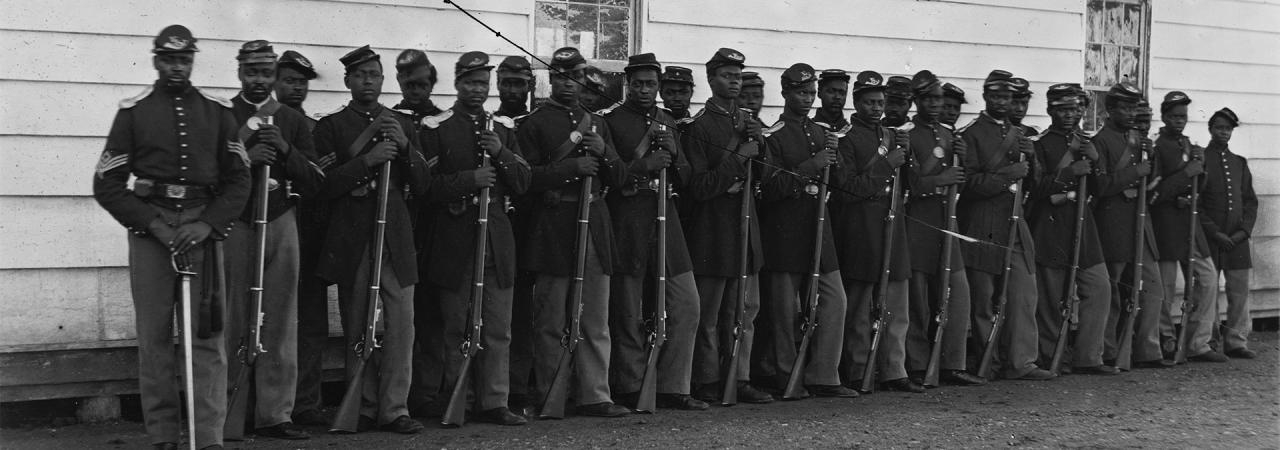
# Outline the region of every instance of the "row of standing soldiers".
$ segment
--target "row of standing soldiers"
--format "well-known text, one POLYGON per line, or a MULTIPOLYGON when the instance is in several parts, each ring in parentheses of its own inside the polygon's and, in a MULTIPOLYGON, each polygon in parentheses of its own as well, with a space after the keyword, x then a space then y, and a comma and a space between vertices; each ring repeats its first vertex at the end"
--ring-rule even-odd
POLYGON ((1132 367, 1169 368, 1175 360, 1226 361, 1211 345, 1219 269, 1226 272, 1231 315, 1219 349, 1247 359, 1249 238, 1257 207, 1247 164, 1226 145, 1239 119, 1226 107, 1211 117, 1209 148, 1196 147, 1182 134, 1190 98, 1171 91, 1160 105, 1164 126, 1153 144, 1147 136, 1152 113, 1137 88, 1119 83, 1104 96, 1108 122, 1094 135, 1078 128, 1090 97, 1076 84, 1054 84, 1045 93, 1052 126, 1042 133, 1020 123, 1032 94, 1027 82, 997 69, 982 83, 985 107, 969 125, 954 129, 965 92, 924 70, 909 78, 791 66, 779 78, 785 107, 775 125, 760 121, 764 83, 736 49, 718 49, 705 65, 711 96, 697 115, 687 113, 694 82, 690 69, 661 65, 652 53, 628 58, 625 102, 607 98, 583 56, 574 48, 557 49, 550 61, 550 96, 539 108, 527 111, 533 75, 527 59, 509 56, 496 68, 501 109, 485 112, 494 67, 483 52, 464 53, 455 65, 456 104, 442 111, 429 100, 438 73, 423 51, 405 50, 394 62, 404 101, 390 109, 378 103, 385 77, 380 57, 366 45, 341 57, 351 102, 315 122, 303 112, 308 83, 318 75, 308 59, 291 50, 278 57, 268 41, 247 42, 238 53, 241 93, 227 102, 190 85, 196 38, 177 24, 160 32, 153 50, 159 79, 141 95, 122 101, 95 174, 95 197, 127 229, 140 354, 140 380, 146 429, 159 449, 177 445, 180 419, 171 326, 176 302, 194 316, 190 361, 195 446, 217 446, 251 427, 261 436, 305 440, 299 425, 331 425, 331 430, 421 432, 416 416, 442 414, 446 426, 473 420, 520 426, 528 416, 559 418, 570 401, 579 415, 615 417, 662 408, 704 410, 709 404, 768 403, 776 398, 855 397, 878 388, 914 392, 943 384, 978 385, 995 378, 1046 380, 1064 373, 1115 374, 1132 367), (320 358, 328 336, 327 285, 338 285, 349 389, 335 419, 320 414, 320 358), (1190 272, 1180 335, 1170 319, 1178 263, 1190 272), (173 286, 194 273, 193 294, 179 302, 173 286), (851 93, 855 114, 842 113, 851 93))

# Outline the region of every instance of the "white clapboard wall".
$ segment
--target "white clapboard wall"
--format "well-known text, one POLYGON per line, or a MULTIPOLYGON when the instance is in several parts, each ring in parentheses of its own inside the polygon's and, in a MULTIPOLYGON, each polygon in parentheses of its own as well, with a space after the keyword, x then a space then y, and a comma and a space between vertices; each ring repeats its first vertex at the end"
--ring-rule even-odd
MULTIPOLYGON (((442 73, 435 100, 443 107, 452 103, 452 65, 462 52, 481 49, 497 60, 519 52, 445 3, 434 0, 280 0, 268 2, 249 0, 63 0, 40 2, 0 0, 0 45, 10 62, 0 66, 0 305, 0 348, 81 345, 132 339, 133 313, 129 296, 125 231, 91 199, 91 176, 119 99, 134 95, 154 79, 149 50, 153 36, 167 24, 187 24, 200 41, 193 81, 219 95, 232 96, 237 89, 234 55, 242 41, 270 39, 278 52, 294 48, 311 58, 321 74, 306 105, 311 114, 331 111, 346 101, 338 57, 355 47, 370 43, 388 64, 404 48, 424 48, 442 73)), ((766 118, 776 117, 782 103, 777 87, 780 72, 794 62, 806 62, 819 69, 875 70, 889 77, 928 69, 970 93, 964 122, 980 109, 980 82, 992 68, 1003 68, 1029 80, 1035 91, 1028 123, 1046 126, 1043 91, 1050 83, 1082 81, 1086 2, 1053 0, 842 0, 779 1, 649 0, 637 7, 639 52, 654 52, 662 62, 693 67, 697 81, 695 111, 708 96, 702 65, 719 46, 739 49, 766 81, 766 118)), ((1280 5, 1275 2, 1162 0, 1153 5, 1150 74, 1152 99, 1172 89, 1185 90, 1196 100, 1190 134, 1205 144, 1204 120, 1217 108, 1229 104, 1247 124, 1236 132, 1235 149, 1251 158, 1256 186, 1264 201, 1255 235, 1255 293, 1276 309, 1280 183, 1272 174, 1280 170, 1270 143, 1280 141, 1280 117, 1273 113, 1280 104, 1280 53, 1266 50, 1280 48, 1280 5)), ((458 0, 508 37, 532 50, 534 0, 458 0)), ((399 98, 393 77, 388 77, 383 102, 389 105, 399 98)))

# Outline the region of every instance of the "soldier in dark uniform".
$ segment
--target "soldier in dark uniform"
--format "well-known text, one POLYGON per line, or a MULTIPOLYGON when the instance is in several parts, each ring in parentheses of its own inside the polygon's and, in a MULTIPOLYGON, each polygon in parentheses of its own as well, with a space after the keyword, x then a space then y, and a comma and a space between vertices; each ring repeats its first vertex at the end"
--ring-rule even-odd
POLYGON ((509 360, 512 301, 516 262, 514 234, 506 214, 506 197, 523 193, 529 185, 530 168, 521 156, 515 137, 514 121, 509 118, 489 115, 483 108, 489 94, 491 65, 487 53, 469 52, 462 55, 455 66, 456 104, 447 111, 424 119, 421 137, 425 157, 435 162, 428 199, 435 205, 428 210, 434 215, 425 250, 425 277, 441 307, 444 332, 445 368, 444 387, 454 387, 463 358, 458 351, 471 325, 468 317, 472 283, 484 282, 484 297, 478 300, 482 310, 481 336, 472 336, 473 344, 481 345, 471 376, 479 420, 505 425, 524 425, 526 420, 508 410, 509 360), (480 208, 489 208, 485 261, 475 261, 476 222, 480 208), (472 280, 473 264, 484 264, 484 280, 472 280), (490 203, 478 205, 480 189, 490 188, 490 203), (492 163, 481 167, 482 152, 487 153, 492 163), (489 131, 486 121, 492 121, 489 131))
POLYGON ((601 114, 603 110, 613 104, 613 100, 607 96, 605 90, 607 85, 602 72, 598 67, 590 66, 584 69, 584 81, 586 86, 579 93, 580 98, 579 102, 587 110, 597 114, 601 114))
POLYGON ((709 405, 689 396, 696 331, 699 321, 699 303, 689 255, 673 200, 658 198, 658 170, 666 168, 671 189, 682 187, 690 172, 688 163, 677 142, 678 136, 666 126, 675 122, 666 112, 656 106, 661 66, 652 53, 631 56, 625 69, 627 91, 626 102, 604 110, 604 116, 614 137, 612 144, 628 168, 622 189, 610 192, 608 199, 617 244, 611 288, 610 308, 612 341, 611 386, 620 404, 635 406, 646 366, 647 324, 656 313, 666 316, 666 342, 661 348, 657 363, 657 407, 704 411, 709 405), (651 301, 655 291, 657 226, 666 227, 666 311, 655 312, 651 301), (656 215, 659 200, 669 204, 665 222, 657 222, 656 215))
POLYGON ((1015 125, 1023 128, 1024 135, 1030 137, 1037 136, 1040 132, 1035 127, 1023 124, 1023 120, 1027 115, 1032 94, 1029 83, 1026 79, 1015 77, 1011 79, 1013 96, 1009 113, 1009 121, 1015 125))
POLYGON ((843 70, 837 69, 826 69, 819 74, 818 89, 818 97, 822 106, 815 111, 813 121, 828 130, 833 132, 844 129, 849 123, 844 114, 844 109, 846 102, 851 76, 843 70))
MULTIPOLYGON (((511 410, 523 415, 530 403, 528 397, 531 376, 533 372, 533 318, 532 305, 533 287, 536 275, 528 271, 517 270, 513 288, 512 303, 511 339, 509 365, 509 382, 508 405, 511 410)), ((508 56, 496 67, 497 87, 500 105, 493 115, 511 118, 517 125, 529 112, 529 97, 532 92, 534 78, 528 60, 521 56, 508 56)), ((516 248, 523 248, 527 228, 526 223, 529 198, 521 195, 510 195, 511 207, 507 214, 512 229, 516 248)))
MULTIPOLYGON (((444 341, 444 326, 440 302, 433 289, 415 289, 413 297, 415 338, 412 377, 409 399, 410 413, 415 416, 433 415, 433 410, 442 408, 440 392, 448 388, 443 382, 446 353, 457 353, 451 348, 446 348, 444 341)), ((438 71, 423 51, 415 49, 405 49, 398 56, 395 63, 396 79, 402 94, 402 100, 392 107, 396 111, 409 117, 414 128, 404 132, 418 137, 424 118, 437 115, 442 112, 430 99, 438 78, 438 71)), ((429 254, 425 251, 437 213, 425 199, 409 198, 408 206, 413 223, 414 240, 418 255, 419 279, 425 278, 429 254)))
POLYGON ((910 118, 909 114, 911 108, 912 98, 911 79, 901 76, 891 76, 884 84, 884 98, 883 117, 880 122, 883 127, 896 128, 908 122, 910 118))
POLYGON ((966 188, 958 207, 959 226, 962 234, 993 243, 962 243, 961 249, 969 279, 973 331, 976 344, 969 353, 979 358, 991 333, 997 300, 996 295, 1004 274, 1006 245, 1014 248, 1009 266, 1005 322, 997 352, 1006 378, 1044 380, 1054 378, 1054 373, 1036 367, 1038 334, 1036 321, 1037 289, 1034 275, 1035 253, 1029 230, 1022 217, 1017 217, 1013 236, 1009 235, 1015 192, 1030 185, 1033 145, 1008 118, 1012 95, 1009 71, 993 70, 984 81, 983 96, 985 107, 973 121, 960 130, 966 146, 965 165, 966 188))
POLYGON ((566 305, 575 268, 578 202, 590 202, 590 234, 585 251, 587 262, 582 282, 583 300, 580 312, 582 340, 577 347, 574 366, 577 389, 578 414, 618 418, 630 414, 628 409, 612 403, 608 381, 610 346, 608 327, 609 284, 614 250, 610 217, 607 205, 600 201, 603 188, 620 186, 625 179, 626 168, 611 145, 612 138, 604 118, 586 111, 577 101, 586 61, 576 48, 562 48, 553 53, 551 98, 521 121, 517 131, 519 147, 525 154, 532 169, 528 236, 519 255, 519 268, 537 273, 534 296, 534 324, 535 376, 539 398, 545 395, 554 379, 565 330, 570 321, 566 305), (583 177, 592 177, 594 191, 587 199, 579 198, 583 177))
MULTIPOLYGON (((1247 338, 1251 328, 1249 304, 1251 265, 1250 240, 1257 217, 1258 199, 1254 191, 1252 176, 1245 158, 1231 151, 1228 145, 1234 130, 1240 123, 1238 116, 1228 108, 1223 108, 1212 115, 1209 122, 1210 142, 1205 154, 1208 181, 1201 196, 1201 223, 1209 240, 1211 251, 1218 268, 1224 275, 1224 285, 1228 304, 1227 320, 1222 332, 1223 341, 1218 343, 1226 355, 1233 358, 1254 359, 1257 353, 1247 348, 1247 338)), ((1213 320, 1217 321, 1217 306, 1212 306, 1213 320)))
MULTIPOLYGON (((947 206, 953 200, 945 197, 950 186, 964 187, 964 167, 953 165, 954 156, 964 157, 964 144, 951 129, 937 121, 943 113, 945 91, 941 82, 930 71, 921 71, 914 76, 912 82, 917 114, 912 120, 915 126, 909 133, 913 164, 908 166, 906 173, 910 181, 910 199, 906 202, 905 239, 910 250, 911 276, 909 291, 910 307, 910 321, 906 336, 906 368, 909 374, 921 382, 928 365, 934 337, 931 327, 941 304, 942 283, 950 283, 950 298, 947 304, 948 323, 943 331, 939 365, 939 380, 958 385, 981 385, 986 381, 966 372, 966 345, 970 327, 970 311, 969 286, 958 242, 954 241, 951 249, 949 277, 943 279, 942 263, 944 239, 953 239, 937 230, 947 230, 947 206)), ((875 236, 863 236, 871 240, 875 236)))
POLYGON ((907 131, 897 132, 881 125, 881 117, 886 103, 883 77, 875 71, 864 71, 858 74, 854 89, 855 114, 851 116, 849 132, 839 140, 839 163, 835 178, 840 189, 833 196, 832 212, 836 254, 839 258, 844 291, 849 295, 849 306, 844 317, 844 348, 840 372, 846 385, 860 387, 866 364, 876 364, 876 374, 888 389, 910 392, 923 392, 924 388, 909 378, 905 366, 905 347, 909 322, 908 280, 911 275, 904 211, 895 211, 898 217, 893 224, 895 237, 892 248, 885 248, 886 224, 890 211, 893 178, 906 162, 906 148, 909 144, 907 131), (867 360, 872 338, 873 307, 881 289, 887 289, 881 341, 876 362, 867 360), (885 252, 890 252, 890 278, 887 286, 879 286, 885 252))
POLYGON ((409 210, 405 197, 409 192, 421 196, 428 183, 427 164, 420 151, 410 118, 387 108, 378 102, 384 80, 380 56, 365 46, 347 53, 340 60, 346 71, 344 81, 353 98, 344 108, 320 120, 315 129, 314 137, 321 168, 327 173, 320 196, 330 201, 331 218, 318 271, 322 278, 338 284, 339 304, 342 310, 347 374, 353 376, 360 362, 351 350, 362 338, 368 305, 372 248, 367 240, 373 235, 375 213, 378 205, 376 180, 384 162, 392 161, 390 195, 387 200, 386 246, 380 282, 384 332, 377 372, 365 376, 359 430, 367 430, 376 425, 386 430, 408 434, 421 432, 423 426, 408 416, 407 399, 411 378, 411 363, 414 338, 414 286, 419 278, 409 210))
MULTIPOLYGON (((1194 225, 1196 234, 1194 248, 1190 242, 1191 225, 1190 194, 1192 179, 1205 173, 1204 148, 1194 144, 1182 133, 1188 121, 1188 107, 1192 101, 1184 92, 1172 91, 1165 95, 1161 108, 1163 125, 1154 143, 1156 166, 1160 168, 1160 182, 1156 188, 1150 212, 1160 259, 1159 266, 1165 295, 1160 320, 1160 332, 1165 360, 1172 360, 1176 345, 1172 314, 1178 304, 1176 297, 1177 269, 1182 266, 1184 277, 1189 269, 1194 281, 1190 298, 1194 306, 1187 310, 1193 315, 1182 319, 1182 325, 1188 327, 1187 354, 1195 356, 1197 360, 1212 360, 1227 361, 1226 357, 1209 347, 1215 314, 1210 305, 1216 301, 1218 280, 1213 258, 1209 252, 1208 239, 1199 223, 1194 225), (1185 265, 1190 251, 1195 251, 1195 261, 1189 268, 1185 265)), ((1203 191, 1208 177, 1201 176, 1197 189, 1203 191)))
MULTIPOLYGON (((760 170, 759 166, 752 167, 749 160, 760 156, 760 144, 764 141, 759 120, 741 109, 738 98, 742 93, 744 56, 736 50, 724 48, 717 51, 705 65, 708 85, 712 93, 702 113, 692 119, 682 133, 681 146, 690 162, 691 172, 682 202, 690 210, 684 224, 701 306, 700 323, 694 355, 693 383, 698 386, 695 394, 703 401, 721 400, 721 383, 736 383, 739 401, 751 403, 767 403, 774 400, 771 396, 754 388, 750 383, 755 318, 760 308, 757 273, 762 263, 758 221, 754 202, 750 202, 749 241, 747 275, 744 279, 738 271, 741 265, 739 242, 741 238, 742 195, 754 195, 754 186, 743 186, 747 170, 760 170), (739 290, 744 281, 745 285, 737 380, 722 380, 722 360, 731 350, 739 290)), ((664 79, 678 73, 667 66, 664 79)))
POLYGON ((1027 215, 1037 251, 1037 285, 1040 290, 1040 303, 1037 308, 1040 366, 1057 373, 1118 374, 1115 367, 1103 364, 1103 345, 1111 302, 1107 271, 1095 221, 1090 209, 1086 207, 1079 232, 1079 260, 1075 280, 1066 279, 1072 263, 1073 244, 1077 231, 1077 202, 1089 200, 1076 197, 1079 177, 1090 174, 1098 157, 1097 152, 1078 126, 1082 113, 1075 90, 1068 84, 1055 84, 1048 89, 1046 96, 1052 125, 1043 133, 1035 136, 1037 184, 1030 192, 1031 207, 1027 215), (1067 293, 1066 288, 1073 280, 1076 284, 1078 299, 1075 337, 1069 353, 1064 355, 1064 367, 1050 367, 1062 321, 1062 303, 1067 293))
POLYGON ((664 108, 669 112, 672 117, 678 120, 690 118, 690 101, 693 95, 694 83, 692 72, 689 68, 678 66, 666 66, 660 78, 660 94, 664 108))
POLYGON ((782 73, 781 84, 785 107, 775 131, 766 138, 768 159, 789 172, 769 171, 762 178, 760 213, 761 234, 765 259, 762 274, 762 287, 765 291, 773 335, 779 385, 784 386, 797 357, 796 334, 797 313, 807 308, 808 284, 814 257, 819 256, 817 322, 809 355, 803 366, 803 381, 809 393, 821 397, 857 397, 857 392, 842 386, 838 370, 845 331, 844 323, 846 300, 829 213, 817 217, 819 203, 828 199, 818 197, 822 171, 838 161, 836 136, 810 120, 808 115, 816 94, 816 78, 813 67, 798 62, 782 73), (814 241, 821 237, 821 255, 813 255, 814 241), (815 224, 822 225, 821 236, 815 234, 815 224))
POLYGON ((224 318, 212 284, 218 282, 214 253, 232 231, 234 220, 243 209, 250 189, 247 157, 238 136, 230 102, 201 92, 189 83, 197 41, 186 27, 171 24, 154 39, 153 62, 159 78, 137 96, 121 101, 95 172, 93 187, 96 201, 129 231, 130 286, 134 297, 139 364, 139 385, 145 427, 153 445, 159 449, 176 449, 183 425, 177 376, 181 366, 172 342, 175 306, 175 271, 170 255, 184 255, 199 278, 191 286, 193 323, 199 323, 199 332, 192 333, 193 351, 194 382, 199 392, 187 393, 196 411, 196 436, 189 436, 197 448, 222 448, 226 401, 226 358, 222 326, 224 318), (137 176, 132 191, 126 184, 131 175, 137 176))
MULTIPOLYGON (((240 128, 238 135, 247 147, 251 167, 270 166, 267 199, 266 252, 264 272, 262 322, 259 338, 265 351, 257 359, 250 383, 254 386, 254 425, 257 435, 285 439, 307 439, 309 435, 293 427, 292 418, 298 369, 297 358, 297 291, 299 279, 300 252, 295 204, 285 186, 302 195, 314 195, 323 181, 323 172, 313 163, 315 152, 308 118, 272 98, 273 85, 277 82, 276 55, 268 41, 256 40, 244 44, 239 51, 239 76, 243 90, 232 101, 232 111, 240 128), (270 117, 272 124, 263 123, 270 117)), ((226 242, 228 248, 229 324, 225 332, 228 349, 252 344, 243 340, 255 318, 250 293, 256 271, 257 242, 255 225, 259 184, 255 173, 254 192, 226 242)), ((243 365, 232 361, 228 371, 228 380, 236 380, 243 365)), ((251 389, 246 384, 238 389, 251 389)))
POLYGON ((1112 286, 1112 305, 1108 320, 1104 360, 1112 366, 1117 354, 1120 323, 1124 316, 1124 306, 1131 297, 1130 288, 1131 272, 1136 267, 1133 237, 1136 225, 1146 227, 1142 271, 1143 289, 1136 312, 1135 326, 1133 338, 1133 361, 1157 361, 1162 359, 1159 337, 1159 318, 1163 297, 1163 287, 1157 263, 1158 254, 1149 216, 1142 224, 1137 223, 1137 202, 1147 199, 1136 199, 1138 183, 1142 183, 1152 171, 1152 161, 1144 157, 1138 163, 1139 153, 1149 154, 1151 141, 1134 129, 1135 117, 1142 93, 1130 84, 1122 83, 1110 88, 1105 101, 1108 114, 1107 122, 1092 140, 1100 156, 1099 165, 1093 174, 1096 185, 1094 212, 1098 228, 1108 230, 1100 236, 1112 286))
MULTIPOLYGON (((293 424, 303 426, 326 425, 330 422, 321 412, 321 384, 323 368, 323 351, 327 344, 329 335, 327 282, 316 276, 316 263, 319 259, 328 219, 326 202, 312 194, 297 199, 295 213, 298 226, 299 261, 297 297, 297 355, 298 375, 292 417, 293 424)), ((306 57, 295 51, 287 50, 281 56, 277 64, 277 81, 275 85, 275 95, 278 102, 303 114, 309 135, 317 121, 308 116, 303 104, 309 92, 309 82, 318 77, 313 65, 306 57)))
POLYGON ((741 72, 741 87, 737 99, 740 107, 745 109, 758 118, 759 114, 763 107, 764 93, 763 91, 764 83, 757 72, 747 71, 741 72))
POLYGON ((943 105, 942 112, 938 119, 939 122, 954 130, 957 122, 961 114, 962 105, 966 103, 965 92, 960 88, 950 83, 944 83, 942 87, 943 93, 943 105))
POLYGON ((532 92, 534 79, 530 65, 527 59, 521 56, 507 56, 498 66, 496 71, 498 82, 497 88, 499 94, 500 106, 494 114, 514 119, 522 117, 529 112, 529 97, 532 92))

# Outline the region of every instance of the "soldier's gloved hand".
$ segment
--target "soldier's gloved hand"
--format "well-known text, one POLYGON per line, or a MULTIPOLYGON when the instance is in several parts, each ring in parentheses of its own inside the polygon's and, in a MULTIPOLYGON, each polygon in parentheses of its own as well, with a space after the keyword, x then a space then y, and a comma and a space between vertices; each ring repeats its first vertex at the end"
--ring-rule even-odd
POLYGON ((153 237, 154 237, 168 248, 172 250, 173 246, 174 236, 176 234, 176 230, 160 219, 156 218, 151 221, 148 225, 148 230, 153 237))
POLYGON ((1143 160, 1135 165, 1136 170, 1139 177, 1145 177, 1152 173, 1152 166, 1150 160, 1143 160))
POLYGON ((661 130, 655 130, 652 136, 653 142, 657 148, 660 148, 670 153, 674 154, 675 150, 675 140, 673 134, 668 130, 663 129, 661 130))
POLYGON ((1203 161, 1198 159, 1194 159, 1187 162, 1184 168, 1185 174, 1189 177, 1195 177, 1203 173, 1204 173, 1204 165, 1203 161))
POLYGON ((1020 162, 1015 162, 996 171, 998 174, 1009 180, 1016 180, 1024 178, 1029 173, 1029 163, 1024 161, 1020 162))
POLYGON ((275 163, 277 155, 276 150, 269 145, 260 142, 252 146, 247 152, 250 160, 251 164, 255 166, 265 164, 269 165, 275 163))
POLYGON ((892 168, 897 169, 906 163, 906 151, 900 147, 896 147, 886 153, 884 157, 891 166, 892 168))
POLYGON ((376 144, 362 157, 367 167, 375 167, 387 161, 393 160, 398 156, 399 152, 395 143, 388 141, 384 141, 376 144))
POLYGON ((1221 232, 1217 232, 1212 235, 1212 237, 1215 242, 1222 250, 1229 251, 1233 250, 1236 244, 1227 234, 1221 232))
POLYGON ((835 149, 831 147, 824 147, 824 148, 815 153, 815 155, 811 158, 819 163, 817 167, 821 168, 836 164, 838 160, 838 155, 835 149))
POLYGON ((651 152, 641 159, 647 172, 653 172, 670 166, 672 159, 672 155, 665 150, 661 149, 656 151, 651 152))
POLYGON ((968 147, 966 142, 961 138, 957 137, 953 142, 952 151, 962 159, 967 155, 968 147))
POLYGON ((1090 141, 1085 141, 1082 146, 1080 151, 1085 155, 1085 157, 1092 161, 1098 161, 1100 157, 1095 145, 1090 141))
POLYGON ((1027 138, 1023 137, 1018 140, 1018 150, 1023 153, 1029 155, 1029 156, 1034 154, 1034 144, 1027 138))
POLYGON ((381 134, 394 143, 399 148, 403 149, 408 147, 409 141, 403 129, 398 121, 389 117, 384 117, 380 123, 380 130, 381 134))
POLYGON ((170 245, 172 251, 179 254, 184 253, 193 248, 205 240, 212 233, 212 227, 201 221, 193 222, 181 225, 177 230, 170 245))
POLYGON ((576 174, 583 176, 592 176, 597 173, 599 166, 599 161, 594 157, 585 157, 573 158, 575 164, 576 174))
POLYGON ((750 139, 760 142, 764 142, 763 129, 763 124, 757 119, 748 117, 744 122, 746 136, 750 139))
POLYGON ((261 124, 257 134, 259 141, 265 143, 274 148, 274 150, 283 155, 287 155, 290 149, 289 144, 283 139, 282 134, 278 126, 271 124, 261 124))
POLYGON ((947 186, 965 183, 965 173, 963 168, 952 166, 945 169, 937 175, 937 185, 947 186))
POLYGON ((479 188, 491 187, 497 182, 497 175, 496 168, 492 166, 488 166, 474 169, 472 173, 474 181, 474 187, 479 188))
POLYGON ((1092 170, 1092 163, 1086 159, 1082 159, 1074 161, 1068 168, 1070 169, 1072 176, 1077 177, 1089 174, 1092 170))
POLYGON ((1146 137, 1141 137, 1140 142, 1141 150, 1144 152, 1149 154, 1152 149, 1153 145, 1153 141, 1146 137))
POLYGON ((1205 149, 1201 146, 1188 144, 1191 150, 1190 155, 1190 159, 1199 160, 1204 160, 1204 153, 1205 149))
POLYGON ((589 131, 584 134, 581 142, 586 150, 597 157, 604 157, 606 148, 603 138, 597 133, 589 131))
POLYGON ((501 150, 503 146, 498 136, 494 131, 488 130, 481 130, 479 136, 478 146, 492 157, 496 157, 501 150))
POLYGON ((909 130, 899 128, 894 130, 894 141, 898 146, 910 148, 910 137, 909 130))

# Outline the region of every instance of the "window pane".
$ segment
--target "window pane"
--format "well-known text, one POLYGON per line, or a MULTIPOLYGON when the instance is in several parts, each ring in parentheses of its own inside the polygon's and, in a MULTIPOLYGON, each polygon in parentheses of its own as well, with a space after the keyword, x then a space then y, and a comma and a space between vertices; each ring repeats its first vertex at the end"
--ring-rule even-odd
POLYGON ((599 6, 579 4, 570 4, 568 14, 568 41, 567 45, 577 47, 585 58, 592 59, 596 58, 596 44, 598 40, 597 30, 599 6))
POLYGON ((535 31, 536 53, 540 55, 549 55, 567 42, 567 6, 563 3, 537 2, 535 6, 535 31))
POLYGON ((1140 42, 1141 30, 1143 25, 1142 14, 1142 7, 1139 5, 1124 5, 1124 12, 1125 24, 1122 44, 1132 46, 1139 46, 1140 42))
POLYGON ((1093 0, 1088 3, 1088 8, 1087 15, 1088 25, 1087 42, 1099 43, 1104 40, 1104 33, 1106 29, 1104 19, 1105 15, 1104 8, 1104 2, 1100 0, 1093 0))
POLYGON ((1105 43, 1113 44, 1122 42, 1125 31, 1124 11, 1124 7, 1115 3, 1108 3, 1106 9, 1106 22, 1105 43))
POLYGON ((1104 86, 1104 77, 1102 74, 1104 69, 1102 44, 1088 44, 1085 53, 1085 74, 1084 85, 1089 86, 1104 86))
POLYGON ((1120 81, 1119 61, 1120 63, 1119 47, 1112 45, 1103 45, 1103 69, 1100 73, 1102 84, 1099 86, 1111 86, 1120 81))
POLYGON ((620 60, 627 59, 630 40, 630 26, 629 9, 621 7, 600 7, 600 25, 601 35, 599 41, 599 52, 597 58, 601 59, 620 60))
POLYGON ((632 3, 632 0, 599 0, 602 5, 619 6, 627 7, 629 9, 632 3))
POLYGON ((1082 124, 1082 128, 1087 131, 1096 131, 1105 123, 1106 117, 1105 105, 1106 97, 1106 91, 1092 91, 1092 100, 1090 103, 1089 109, 1086 113, 1082 124))
POLYGON ((1117 47, 1120 59, 1118 66, 1118 74, 1121 80, 1125 80, 1136 85, 1141 86, 1138 78, 1139 74, 1140 52, 1138 48, 1117 47))

